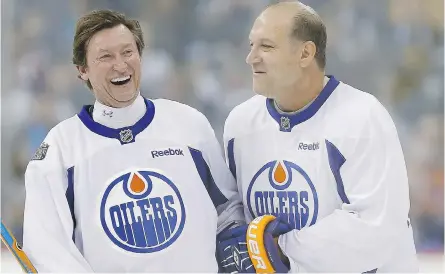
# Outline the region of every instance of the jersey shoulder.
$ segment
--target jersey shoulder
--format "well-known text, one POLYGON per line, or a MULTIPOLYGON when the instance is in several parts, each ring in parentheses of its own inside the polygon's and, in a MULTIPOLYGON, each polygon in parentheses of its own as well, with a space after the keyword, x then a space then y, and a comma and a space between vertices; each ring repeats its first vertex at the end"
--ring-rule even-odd
POLYGON ((67 148, 71 148, 76 146, 79 135, 81 132, 86 130, 86 128, 80 119, 77 114, 71 117, 64 120, 60 122, 49 131, 48 136, 52 135, 51 136, 59 145, 62 150, 67 148))
POLYGON ((380 127, 389 127, 394 128, 394 124, 390 114, 384 105, 373 95, 351 86, 345 83, 341 82, 337 88, 337 92, 334 92, 332 98, 329 99, 328 109, 325 113, 339 122, 333 125, 346 125, 349 131, 368 132, 363 128, 365 127, 369 128, 375 126, 380 127))
POLYGON ((155 106, 155 118, 157 122, 169 127, 169 130, 177 130, 181 132, 182 138, 192 137, 194 140, 202 138, 203 136, 208 137, 207 135, 210 131, 214 132, 206 116, 198 110, 192 107, 182 103, 166 99, 154 99, 153 102, 155 106))
POLYGON ((64 142, 69 142, 71 147, 73 146, 73 142, 69 140, 74 140, 76 135, 79 130, 80 119, 75 115, 71 117, 59 122, 53 127, 49 131, 44 141, 52 142, 56 144, 61 148, 65 147, 64 146, 64 142))
POLYGON ((261 127, 262 123, 261 122, 266 110, 266 97, 259 95, 254 95, 254 96, 238 105, 231 110, 225 122, 224 130, 224 134, 226 138, 233 138, 233 137, 247 134, 256 128, 261 127))
POLYGON ((364 91, 354 87, 343 82, 341 82, 337 88, 338 92, 334 92, 334 97, 336 97, 336 103, 340 103, 345 107, 347 107, 347 110, 351 109, 356 110, 358 114, 362 115, 366 115, 368 112, 374 108, 378 108, 379 106, 384 107, 380 103, 378 99, 373 95, 364 91))
POLYGON ((35 166, 42 170, 51 170, 54 168, 58 168, 61 166, 66 166, 69 161, 66 156, 70 150, 76 150, 76 140, 78 140, 78 130, 80 121, 77 116, 73 116, 60 122, 50 129, 45 138, 35 152, 28 165, 35 166))

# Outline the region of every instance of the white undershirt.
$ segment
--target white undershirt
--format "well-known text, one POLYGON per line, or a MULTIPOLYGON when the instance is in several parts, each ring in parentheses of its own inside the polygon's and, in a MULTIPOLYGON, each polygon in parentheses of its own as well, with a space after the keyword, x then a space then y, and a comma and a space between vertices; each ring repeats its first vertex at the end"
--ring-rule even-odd
POLYGON ((96 100, 93 111, 92 116, 94 121, 107 127, 115 129, 134 125, 135 123, 143 117, 146 111, 146 106, 143 97, 139 94, 134 102, 130 105, 126 107, 120 108, 115 108, 107 106, 101 103, 96 100))

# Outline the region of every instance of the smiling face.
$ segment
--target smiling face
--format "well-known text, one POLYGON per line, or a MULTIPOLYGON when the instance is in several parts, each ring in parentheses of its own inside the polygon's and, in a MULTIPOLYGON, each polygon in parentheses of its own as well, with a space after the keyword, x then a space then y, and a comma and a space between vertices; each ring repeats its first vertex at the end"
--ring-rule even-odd
POLYGON ((90 81, 94 95, 99 102, 109 106, 119 108, 127 106, 134 102, 139 92, 141 68, 141 59, 133 33, 125 25, 118 25, 114 27, 104 29, 94 34, 87 44, 86 55, 86 66, 77 66, 81 78, 86 81, 90 81))
POLYGON ((251 66, 253 75, 253 88, 256 93, 263 95, 269 98, 275 98, 281 93, 285 92, 296 86, 301 74, 301 58, 302 43, 296 40, 291 37, 291 30, 294 13, 280 9, 268 9, 261 14, 255 21, 249 36, 250 44, 250 51, 245 61, 251 66))

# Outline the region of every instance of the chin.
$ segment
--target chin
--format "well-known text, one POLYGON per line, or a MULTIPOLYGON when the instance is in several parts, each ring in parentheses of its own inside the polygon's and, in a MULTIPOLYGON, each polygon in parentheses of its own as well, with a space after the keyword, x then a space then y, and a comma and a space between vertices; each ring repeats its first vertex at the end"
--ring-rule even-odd
POLYGON ((135 101, 136 97, 136 94, 132 93, 126 93, 124 94, 120 93, 122 94, 117 94, 112 98, 119 104, 123 104, 123 106, 126 106, 131 104, 135 101))
POLYGON ((124 95, 126 96, 122 96, 120 99, 123 101, 127 102, 134 101, 137 96, 137 92, 131 91, 127 91, 129 92, 124 95))
POLYGON ((271 94, 268 93, 268 89, 266 88, 254 85, 253 88, 253 89, 256 94, 264 96, 270 98, 271 94))

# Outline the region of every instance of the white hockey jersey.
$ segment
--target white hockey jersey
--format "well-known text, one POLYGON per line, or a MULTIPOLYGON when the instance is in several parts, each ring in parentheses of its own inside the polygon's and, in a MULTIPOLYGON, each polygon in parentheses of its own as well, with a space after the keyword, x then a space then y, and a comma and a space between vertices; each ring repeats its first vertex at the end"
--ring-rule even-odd
POLYGON ((291 272, 403 272, 418 271, 418 266, 412 231, 408 216, 410 204, 407 174, 403 154, 394 123, 385 108, 371 95, 358 90, 331 77, 320 94, 306 109, 291 115, 283 114, 277 111, 272 100, 258 95, 234 108, 225 122, 224 141, 227 162, 238 183, 238 189, 242 196, 247 221, 264 214, 285 216, 295 229, 279 237, 279 244, 284 254, 290 258, 291 272))
POLYGON ((24 218, 24 248, 39 272, 217 272, 218 268, 215 256, 216 233, 235 221, 244 221, 242 206, 233 177, 224 161, 224 156, 212 129, 204 115, 192 108, 169 100, 145 100, 146 114, 131 127, 112 129, 95 122, 89 112, 90 106, 85 106, 79 114, 59 124, 51 130, 27 168, 26 175, 26 200, 24 218))

